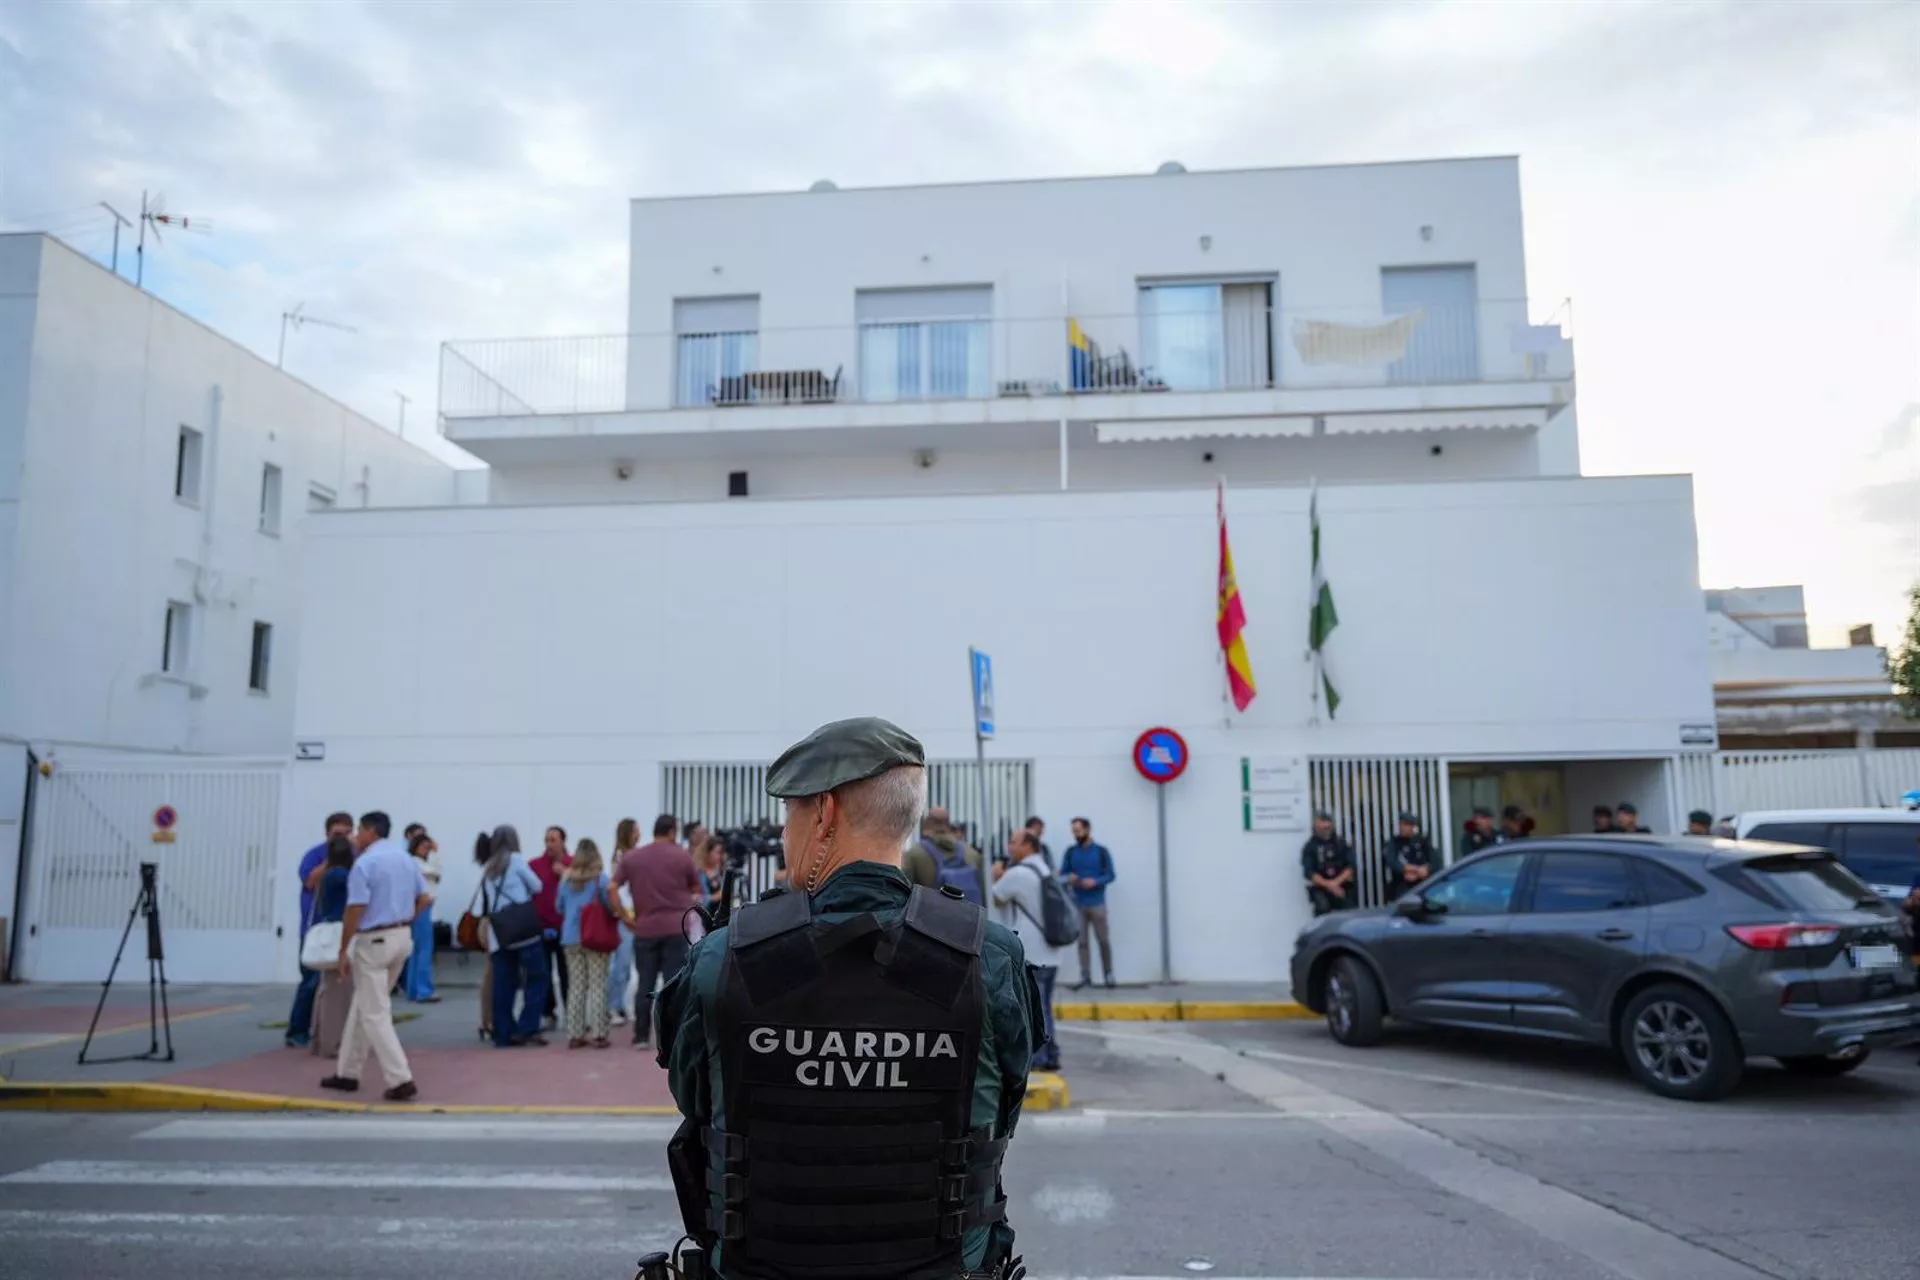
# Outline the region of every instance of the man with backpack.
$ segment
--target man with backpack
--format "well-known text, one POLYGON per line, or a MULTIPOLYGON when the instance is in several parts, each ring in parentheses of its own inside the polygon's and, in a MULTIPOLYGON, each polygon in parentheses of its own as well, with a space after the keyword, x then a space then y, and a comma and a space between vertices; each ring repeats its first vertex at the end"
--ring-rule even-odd
POLYGON ((947 810, 935 807, 929 810, 922 824, 920 841, 908 847, 902 861, 902 868, 913 881, 930 889, 951 885, 973 904, 986 908, 986 881, 981 854, 964 843, 954 832, 947 810))
POLYGON ((1106 988, 1114 987, 1106 898, 1106 888, 1115 878, 1113 861, 1107 848, 1092 841, 1090 821, 1083 817, 1075 817, 1070 825, 1074 841, 1061 855, 1060 873, 1071 887, 1073 898, 1084 923, 1076 945, 1081 978, 1073 989, 1083 989, 1091 984, 1088 932, 1097 938, 1106 988))
POLYGON ((1060 1057, 1054 1023, 1053 992, 1064 948, 1073 945, 1080 935, 1080 918, 1063 887, 1040 856, 1037 838, 1024 828, 1008 837, 1008 863, 993 866, 992 899, 1003 923, 1020 938, 1035 976, 1045 1017, 1045 1041, 1035 1047, 1032 1064, 1034 1070, 1059 1071, 1060 1057))

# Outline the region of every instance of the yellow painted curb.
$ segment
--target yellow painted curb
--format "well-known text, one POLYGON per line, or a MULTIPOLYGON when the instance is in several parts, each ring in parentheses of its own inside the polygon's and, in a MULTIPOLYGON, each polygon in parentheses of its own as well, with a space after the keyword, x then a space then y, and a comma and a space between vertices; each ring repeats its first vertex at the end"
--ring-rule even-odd
POLYGON ((1063 1109, 1070 1105, 1070 1091, 1064 1078, 1056 1072, 1034 1072, 1029 1074, 1022 1111, 1047 1111, 1063 1109))
POLYGON ((1118 1021, 1239 1021, 1311 1019, 1319 1016, 1300 1004, 1290 1001, 1107 1001, 1055 1003, 1054 1010, 1056 1020, 1083 1022, 1118 1021))
POLYGON ((606 1106, 356 1103, 163 1084, 135 1083, 86 1084, 62 1083, 0 1083, 0 1112, 16 1110, 126 1112, 265 1112, 298 1111, 439 1114, 664 1116, 679 1115, 676 1108, 664 1105, 606 1106))

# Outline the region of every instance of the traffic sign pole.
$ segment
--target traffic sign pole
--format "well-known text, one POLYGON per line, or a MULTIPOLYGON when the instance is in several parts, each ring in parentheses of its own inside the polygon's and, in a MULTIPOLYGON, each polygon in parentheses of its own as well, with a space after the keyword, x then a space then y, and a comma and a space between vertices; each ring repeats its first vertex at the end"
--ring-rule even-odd
POLYGON ((984 742, 994 727, 991 681, 991 661, 989 656, 970 646, 969 652, 970 676, 973 692, 974 721, 976 741, 976 773, 978 816, 975 836, 983 858, 990 858, 986 833, 988 829, 987 798, 988 793, 984 763, 984 742))
POLYGON ((1170 940, 1170 897, 1166 808, 1166 786, 1184 773, 1189 759, 1189 751, 1183 738, 1170 728, 1158 727, 1142 733, 1134 744, 1133 759, 1137 771, 1156 787, 1161 958, 1161 982, 1172 982, 1170 940))

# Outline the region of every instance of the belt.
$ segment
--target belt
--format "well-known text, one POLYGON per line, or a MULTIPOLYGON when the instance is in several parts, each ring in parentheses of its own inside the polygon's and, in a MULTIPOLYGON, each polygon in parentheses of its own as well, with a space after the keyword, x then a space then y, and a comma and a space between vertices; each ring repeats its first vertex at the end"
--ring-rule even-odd
POLYGON ((369 934, 411 928, 411 922, 364 927, 357 932, 363 936, 369 934))

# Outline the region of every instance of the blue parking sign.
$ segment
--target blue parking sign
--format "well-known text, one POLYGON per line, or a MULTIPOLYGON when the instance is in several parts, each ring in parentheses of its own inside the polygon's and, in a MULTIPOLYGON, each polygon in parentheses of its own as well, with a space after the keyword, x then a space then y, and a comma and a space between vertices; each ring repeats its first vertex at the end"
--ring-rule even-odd
POLYGON ((995 730, 994 697, 991 660, 989 655, 976 649, 970 649, 974 714, 977 736, 984 740, 992 738, 995 730))

